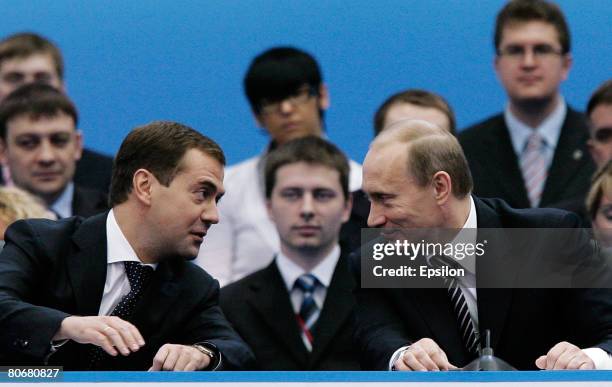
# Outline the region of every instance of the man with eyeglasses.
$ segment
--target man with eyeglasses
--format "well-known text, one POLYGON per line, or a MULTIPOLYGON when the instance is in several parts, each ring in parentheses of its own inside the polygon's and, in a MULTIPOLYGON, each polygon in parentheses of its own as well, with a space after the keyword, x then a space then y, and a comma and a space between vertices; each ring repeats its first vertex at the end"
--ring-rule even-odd
MULTIPOLYGON (((324 113, 329 106, 329 96, 327 88, 323 82, 319 65, 310 54, 294 47, 274 47, 255 57, 248 69, 244 81, 244 89, 256 121, 270 136, 270 143, 263 153, 226 169, 225 181, 226 193, 219 206, 220 222, 207 236, 207 242, 202 245, 196 262, 204 268, 223 285, 233 282, 269 264, 272 258, 280 250, 280 241, 275 226, 268 216, 265 204, 263 169, 268 152, 291 140, 311 135, 324 137, 324 113)), ((354 212, 341 233, 340 244, 347 249, 357 248, 360 226, 365 227, 367 215, 354 212)), ((361 189, 361 165, 350 160, 349 188, 351 192, 361 189)))
POLYGON ((468 128, 460 134, 459 138, 466 154, 474 181, 474 193, 479 196, 503 198, 514 208, 545 207, 555 207, 577 212, 585 218, 584 200, 594 168, 593 162, 587 151, 588 132, 584 115, 575 111, 567 105, 559 90, 560 85, 567 77, 572 64, 569 29, 562 13, 558 6, 544 0, 516 0, 508 2, 497 16, 494 40, 496 55, 494 63, 497 75, 508 95, 508 103, 504 112, 468 128))
POLYGON ((588 143, 591 154, 598 168, 606 164, 612 157, 612 78, 600 85, 591 97, 587 105, 587 111, 590 127, 590 138, 588 143))

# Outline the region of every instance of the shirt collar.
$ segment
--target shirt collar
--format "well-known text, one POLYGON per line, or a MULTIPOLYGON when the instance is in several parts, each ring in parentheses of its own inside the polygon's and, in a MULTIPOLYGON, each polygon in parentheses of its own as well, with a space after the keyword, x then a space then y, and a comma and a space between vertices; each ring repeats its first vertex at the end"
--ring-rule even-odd
MULTIPOLYGON (((314 275, 325 288, 329 288, 334 271, 340 256, 340 248, 338 244, 336 244, 330 253, 315 267, 309 273, 314 275)), ((292 261, 281 252, 277 254, 276 261, 277 266, 282 277, 289 292, 293 289, 294 284, 298 277, 307 273, 299 266, 292 261)))
POLYGON ((462 227, 462 229, 473 229, 477 228, 477 215, 475 207, 475 203, 472 196, 471 195, 469 196, 470 200, 470 211, 467 219, 465 223, 462 227))
POLYGON ((55 202, 51 204, 50 209, 56 213, 62 218, 67 218, 72 216, 72 205, 74 193, 74 182, 69 182, 62 193, 55 202))
POLYGON ((504 118, 511 138, 512 144, 516 154, 520 155, 524 150, 529 137, 535 129, 545 141, 547 148, 555 149, 560 135, 561 129, 567 113, 567 106, 563 97, 560 97, 559 103, 550 115, 537 127, 533 128, 520 121, 510 110, 509 104, 505 107, 504 118))
MULTIPOLYGON (((121 230, 117 222, 112 209, 108 213, 106 224, 107 244, 107 263, 110 264, 120 262, 130 261, 141 262, 130 244, 121 230)), ((158 264, 147 264, 146 265, 156 268, 158 264)))

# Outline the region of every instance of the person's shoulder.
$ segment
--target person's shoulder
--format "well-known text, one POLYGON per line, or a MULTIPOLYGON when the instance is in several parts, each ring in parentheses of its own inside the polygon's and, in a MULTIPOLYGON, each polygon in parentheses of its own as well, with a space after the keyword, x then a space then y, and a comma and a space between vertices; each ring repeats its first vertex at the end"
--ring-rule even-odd
POLYGON ((268 279, 270 275, 271 266, 269 266, 252 273, 237 281, 231 283, 221 288, 220 301, 223 306, 228 306, 234 303, 239 302, 244 299, 248 289, 255 290, 260 287, 262 283, 269 283, 268 279))
POLYGON ((497 128, 504 124, 503 117, 503 113, 498 113, 465 128, 458 133, 458 138, 461 143, 468 142, 479 141, 483 135, 489 135, 492 128, 497 128))
POLYGON ((243 201, 239 198, 244 194, 248 194, 251 189, 257 187, 258 175, 257 166, 262 156, 258 155, 228 167, 225 170, 224 183, 226 194, 223 201, 227 202, 229 198, 235 198, 236 200, 243 201))
POLYGON ((258 155, 245 160, 227 167, 225 170, 225 179, 233 179, 238 178, 245 175, 251 174, 257 170, 257 165, 260 159, 261 159, 261 155, 258 155))
POLYGON ((83 222, 84 218, 77 216, 57 220, 41 219, 24 219, 14 222, 7 230, 7 235, 9 236, 16 232, 17 233, 31 234, 46 238, 55 238, 61 235, 70 235, 75 233, 83 222))
POLYGON ((112 157, 98 152, 88 148, 84 148, 82 154, 81 161, 88 163, 106 166, 107 167, 112 167, 113 159, 112 157))
POLYGON ((502 199, 478 198, 479 202, 494 211, 499 217, 502 227, 507 228, 574 228, 582 226, 580 217, 574 213, 565 210, 553 208, 532 208, 518 209, 512 207, 502 199))
POLYGON ((84 218, 76 216, 55 221, 46 219, 29 219, 19 220, 10 225, 5 234, 5 241, 7 245, 14 244, 26 251, 42 253, 46 256, 50 256, 57 252, 64 251, 66 247, 72 245, 73 237, 78 231, 83 223, 84 218))
POLYGON ((104 192, 98 189, 87 187, 79 184, 75 184, 75 188, 74 193, 75 196, 80 196, 90 201, 107 201, 108 195, 104 192))
POLYGON ((565 124, 569 124, 573 128, 579 129, 588 134, 587 116, 582 112, 574 109, 569 105, 567 105, 567 111, 565 120, 565 124))

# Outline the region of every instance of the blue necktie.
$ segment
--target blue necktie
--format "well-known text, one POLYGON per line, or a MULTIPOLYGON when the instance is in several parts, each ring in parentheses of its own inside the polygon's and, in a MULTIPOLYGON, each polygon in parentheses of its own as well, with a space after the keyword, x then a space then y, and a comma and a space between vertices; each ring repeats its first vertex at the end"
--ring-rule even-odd
POLYGON ((308 351, 312 351, 312 346, 313 340, 312 329, 317 320, 320 313, 320 310, 314 299, 314 292, 319 282, 315 276, 311 274, 303 274, 295 282, 294 287, 300 290, 303 296, 302 303, 299 312, 296 316, 301 329, 301 334, 304 344, 308 351))

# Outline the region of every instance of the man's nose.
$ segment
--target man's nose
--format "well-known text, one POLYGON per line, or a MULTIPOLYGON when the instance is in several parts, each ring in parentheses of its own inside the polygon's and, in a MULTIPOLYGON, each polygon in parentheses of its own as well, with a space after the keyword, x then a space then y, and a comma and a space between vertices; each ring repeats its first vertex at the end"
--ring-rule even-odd
POLYGON ((525 49, 522 56, 521 57, 521 65, 525 67, 531 67, 535 65, 537 60, 535 53, 533 49, 525 49))
POLYGON ((311 193, 305 193, 302 199, 301 215, 303 219, 307 221, 313 218, 314 216, 314 200, 311 193))
POLYGON ((211 205, 205 207, 202 212, 201 215, 201 220, 206 223, 212 224, 216 224, 219 223, 219 219, 220 217, 218 208, 217 203, 213 201, 211 205))
POLYGON ((40 163, 49 164, 53 163, 56 159, 56 152, 54 146, 47 140, 42 140, 39 147, 38 156, 38 160, 40 163))
POLYGON ((370 210, 367 221, 368 227, 375 228, 375 227, 379 227, 385 224, 386 220, 385 216, 384 215, 380 210, 379 205, 373 202, 372 201, 370 208, 370 210))

